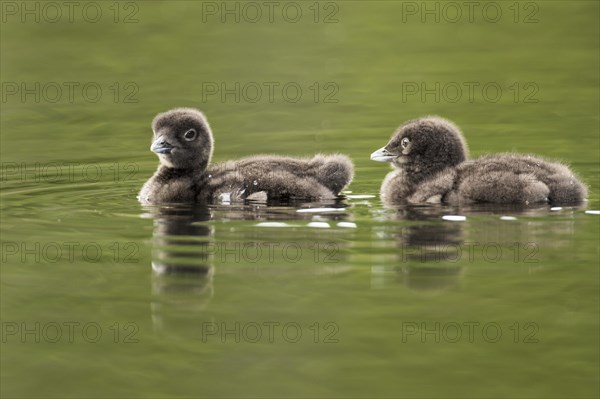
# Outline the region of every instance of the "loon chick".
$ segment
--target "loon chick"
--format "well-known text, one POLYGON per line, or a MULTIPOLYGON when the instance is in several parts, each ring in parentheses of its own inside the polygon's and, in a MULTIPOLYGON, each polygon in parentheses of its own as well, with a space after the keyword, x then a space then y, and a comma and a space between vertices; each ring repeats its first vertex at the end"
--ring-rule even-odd
POLYGON ((213 148, 213 136, 209 125, 203 113, 198 110, 190 108, 177 108, 157 115, 151 124, 154 134, 151 150, 158 155, 160 163, 156 172, 143 186, 138 197, 141 202, 147 204, 171 203, 212 202, 218 201, 229 202, 258 199, 272 201, 305 200, 312 201, 330 199, 334 199, 341 190, 349 184, 353 176, 353 164, 349 158, 340 154, 328 155, 318 154, 311 158, 296 158, 273 155, 253 156, 233 161, 228 161, 218 164, 210 164, 213 148))
POLYGON ((391 162, 394 170, 385 177, 381 187, 381 198, 387 204, 394 204, 402 202, 415 203, 437 203, 458 204, 481 203, 516 204, 548 203, 553 204, 579 204, 584 201, 587 195, 587 187, 567 166, 532 155, 505 153, 485 156, 472 160, 467 160, 468 152, 466 143, 458 127, 451 122, 439 117, 432 116, 409 121, 399 127, 385 146, 371 154, 372 161, 391 162))

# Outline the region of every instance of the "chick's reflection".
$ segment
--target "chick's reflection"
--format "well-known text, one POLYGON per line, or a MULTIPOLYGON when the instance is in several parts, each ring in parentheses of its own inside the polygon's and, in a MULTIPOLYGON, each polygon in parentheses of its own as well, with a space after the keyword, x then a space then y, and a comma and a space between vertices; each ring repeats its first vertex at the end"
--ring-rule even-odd
POLYGON ((464 241, 462 227, 460 223, 439 222, 445 210, 435 207, 428 208, 424 207, 407 207, 399 210, 395 215, 395 219, 409 222, 410 224, 402 228, 401 232, 398 236, 398 243, 400 247, 403 261, 428 262, 455 261, 456 259, 453 249, 461 245, 464 241))
POLYGON ((394 219, 408 222, 395 237, 399 251, 398 257, 401 264, 397 269, 397 276, 409 289, 426 292, 435 292, 444 291, 459 285, 462 272, 462 268, 455 265, 460 247, 464 241, 461 223, 440 223, 441 216, 449 210, 436 207, 423 207, 407 206, 397 210, 394 219))
POLYGON ((213 277, 214 269, 211 263, 210 247, 211 243, 209 239, 212 234, 212 227, 204 223, 212 218, 210 211, 207 207, 161 207, 150 210, 154 221, 152 265, 153 273, 152 283, 153 293, 153 300, 151 305, 153 322, 156 330, 179 329, 187 324, 190 314, 198 313, 200 316, 213 297, 213 277))

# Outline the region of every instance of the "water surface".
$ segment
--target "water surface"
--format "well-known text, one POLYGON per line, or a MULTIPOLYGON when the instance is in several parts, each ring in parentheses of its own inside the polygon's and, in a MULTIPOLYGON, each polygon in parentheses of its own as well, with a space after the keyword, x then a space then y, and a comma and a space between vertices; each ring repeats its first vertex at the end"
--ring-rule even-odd
POLYGON ((206 2, 122 2, 117 24, 110 3, 99 3, 105 17, 95 24, 83 19, 33 22, 9 15, 1 28, 2 111, 0 124, 2 165, 1 234, 2 397, 598 397, 599 349, 598 245, 600 216, 585 211, 600 209, 599 182, 598 2, 548 1, 521 3, 516 23, 511 3, 499 3, 503 17, 492 23, 477 13, 473 22, 426 19, 406 8, 407 2, 318 2, 320 13, 315 24, 312 3, 297 2, 306 17, 294 24, 276 16, 274 21, 237 22, 207 13, 206 2), (388 167, 367 159, 403 120, 435 113, 454 120, 464 130, 472 156, 504 151, 534 153, 568 162, 590 187, 589 202, 580 208, 484 206, 461 208, 435 206, 384 208, 376 194, 388 167), (340 202, 267 206, 258 204, 198 206, 140 206, 135 196, 158 162, 149 150, 151 117, 174 106, 195 106, 206 112, 216 137, 215 162, 257 153, 305 154, 342 151, 356 163, 356 178, 340 202), (77 88, 71 101, 65 90, 56 102, 47 83, 99 84, 103 92, 97 101, 77 88), (253 82, 262 88, 277 84, 272 101, 265 92, 253 103, 253 82), (290 84, 303 92, 295 103, 278 89, 290 84), (21 93, 22 82, 33 88, 40 83, 40 95, 21 93), (444 215, 466 215, 463 222, 444 221, 444 215), (238 94, 210 93, 225 86, 238 94), (137 23, 122 23, 133 10, 137 23), (491 91, 499 85, 503 92, 497 99, 491 91))

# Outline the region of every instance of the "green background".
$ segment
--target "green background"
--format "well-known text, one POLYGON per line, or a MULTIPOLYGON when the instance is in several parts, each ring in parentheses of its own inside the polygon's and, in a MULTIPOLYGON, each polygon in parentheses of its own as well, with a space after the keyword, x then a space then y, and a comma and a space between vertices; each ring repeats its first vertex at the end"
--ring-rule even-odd
POLYGON ((45 2, 2 2, 0 61, 2 88, 0 132, 2 168, 1 391, 3 397, 545 397, 597 397, 599 365, 598 216, 583 211, 599 209, 599 4, 589 1, 479 2, 470 18, 465 4, 441 2, 350 1, 324 2, 277 2, 271 21, 263 2, 79 2, 71 19, 65 6, 60 19, 45 2), (294 207, 213 206, 208 209, 140 207, 135 196, 158 162, 149 149, 153 115, 177 106, 197 107, 206 113, 215 135, 215 162, 262 152, 305 156, 317 152, 341 152, 352 157, 357 171, 341 212, 298 213, 294 207), (435 113, 455 121, 463 130, 472 156, 504 151, 531 153, 568 162, 590 187, 589 202, 581 208, 470 208, 426 207, 385 209, 376 196, 388 167, 368 159, 404 120, 435 113), (150 268, 164 258, 209 270, 209 275, 158 276, 150 268), (448 213, 468 216, 461 224, 441 220, 448 213), (266 228, 260 222, 287 222, 286 228, 266 228), (271 343, 264 323, 278 323, 271 343), (283 87, 300 87, 301 95, 293 102, 294 90, 283 92, 283 87), (329 222, 328 230, 310 227, 313 221, 329 222), (262 339, 251 343, 256 325, 261 327, 262 339), (63 323, 76 323, 72 341, 63 323), (470 340, 465 323, 478 323, 470 340), (295 343, 292 338, 298 325, 303 335, 295 343), (356 229, 337 225, 340 221, 356 223, 356 229), (205 329, 216 325, 220 331, 208 336, 205 329), (71 100, 65 81, 76 86, 71 100), (275 85, 272 100, 265 85, 275 85), (93 342, 97 325, 103 335, 93 342), (70 258, 67 245, 77 245, 70 258), (283 335, 283 325, 295 326, 283 335), (255 18, 256 4, 263 14, 255 18))

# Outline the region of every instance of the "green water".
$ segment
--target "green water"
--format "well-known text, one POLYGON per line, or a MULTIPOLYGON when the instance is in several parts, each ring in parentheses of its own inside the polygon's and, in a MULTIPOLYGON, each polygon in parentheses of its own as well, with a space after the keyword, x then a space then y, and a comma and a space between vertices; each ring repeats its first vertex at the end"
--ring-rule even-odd
POLYGON ((593 1, 481 2, 472 12, 459 1, 460 19, 448 3, 365 1, 275 3, 272 19, 262 2, 103 2, 77 3, 70 21, 68 8, 58 1, 62 17, 44 3, 2 2, 1 49, 2 266, 1 271, 1 395, 6 398, 215 397, 448 397, 590 398, 599 396, 599 216, 584 211, 599 209, 599 4, 593 1), (531 152, 568 162, 590 187, 589 202, 581 208, 441 207, 384 208, 376 195, 388 167, 368 160, 371 152, 384 145, 394 129, 406 119, 435 113, 454 120, 464 130, 472 156, 501 151, 531 152), (214 206, 207 208, 141 207, 134 196, 156 167, 157 159, 149 150, 153 115, 176 106, 194 106, 206 112, 216 137, 215 161, 259 153, 306 154, 338 151, 353 157, 357 172, 346 199, 332 204, 300 204, 296 207, 214 206), (297 212, 309 206, 334 207, 334 211, 297 212), (464 222, 444 221, 442 215, 466 215, 464 222))

